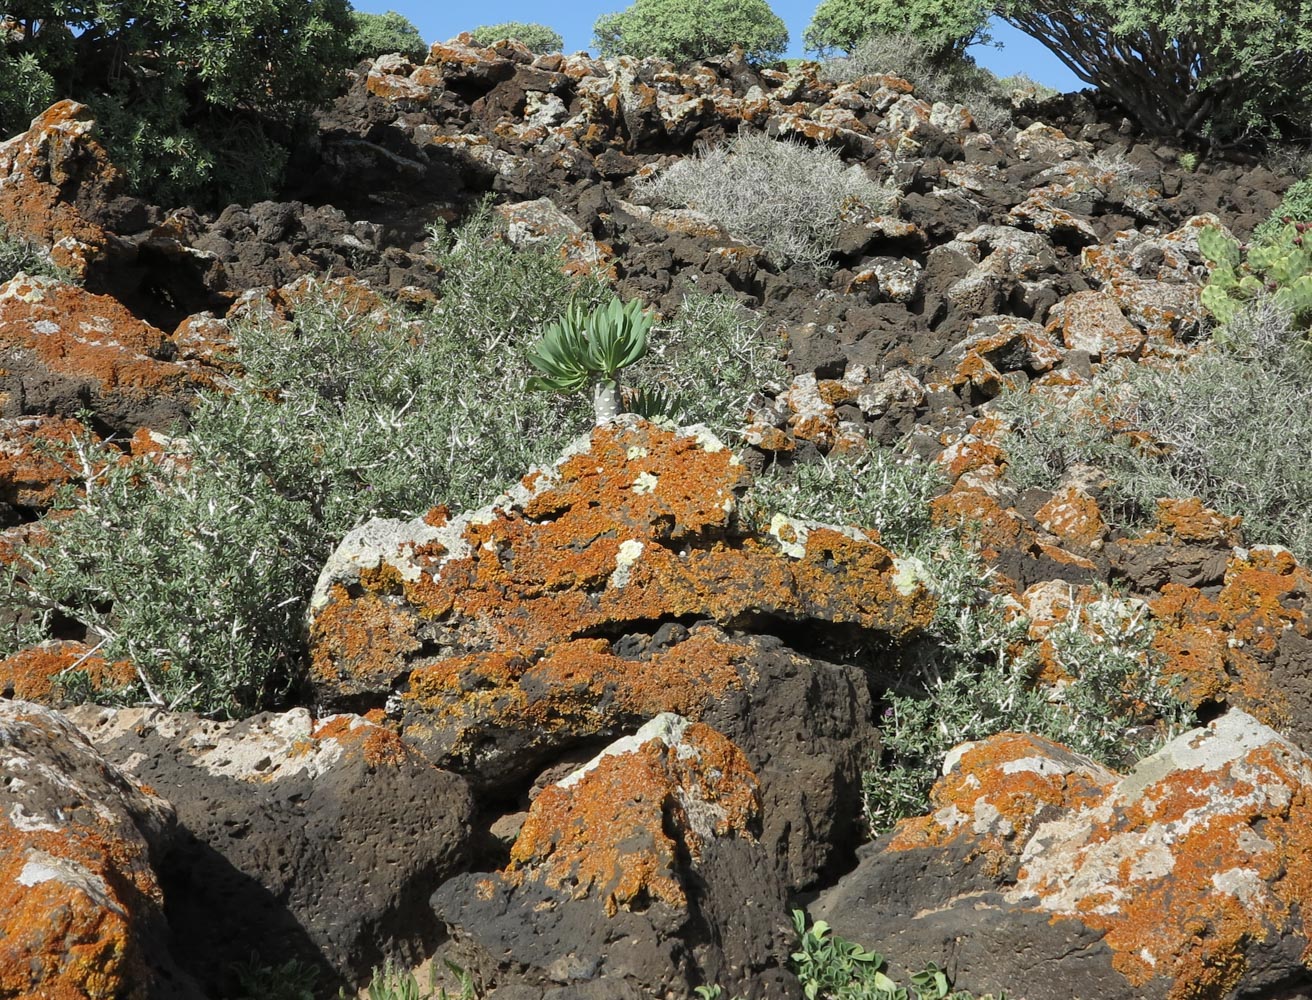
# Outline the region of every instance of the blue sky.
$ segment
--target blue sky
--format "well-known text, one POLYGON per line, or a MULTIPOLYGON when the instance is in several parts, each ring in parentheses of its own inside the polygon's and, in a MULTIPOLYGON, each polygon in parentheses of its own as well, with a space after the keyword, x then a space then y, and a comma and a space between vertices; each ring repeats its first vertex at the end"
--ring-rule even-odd
MULTIPOLYGON (((575 0, 555 5, 527 0, 485 0, 468 8, 456 3, 421 2, 414 0, 354 0, 355 9, 379 13, 394 9, 413 21, 427 41, 443 40, 480 25, 512 21, 543 22, 564 36, 566 52, 590 48, 593 23, 600 14, 622 10, 630 0, 575 0)), ((1004 24, 996 24, 993 29, 996 40, 1004 43, 1004 48, 983 47, 973 52, 978 61, 1001 76, 1023 71, 1037 81, 1062 90, 1077 90, 1083 85, 1043 46, 1004 24)), ((771 0, 771 8, 787 23, 791 40, 789 56, 802 56, 801 38, 819 0, 771 0)))

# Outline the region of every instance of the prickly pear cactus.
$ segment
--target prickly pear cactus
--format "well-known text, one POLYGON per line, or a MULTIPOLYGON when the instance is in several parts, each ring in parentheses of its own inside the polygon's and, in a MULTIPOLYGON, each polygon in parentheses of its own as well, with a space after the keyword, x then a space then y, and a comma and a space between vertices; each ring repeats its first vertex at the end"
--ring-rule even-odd
POLYGON ((1289 223, 1267 238, 1245 249, 1230 234, 1217 227, 1206 227, 1199 235, 1199 248, 1210 267, 1210 275, 1201 293, 1201 301, 1222 328, 1233 319, 1244 305, 1263 293, 1270 294, 1277 303, 1290 312, 1294 322, 1300 328, 1312 327, 1312 240, 1305 240, 1304 235, 1312 226, 1306 223, 1289 223))

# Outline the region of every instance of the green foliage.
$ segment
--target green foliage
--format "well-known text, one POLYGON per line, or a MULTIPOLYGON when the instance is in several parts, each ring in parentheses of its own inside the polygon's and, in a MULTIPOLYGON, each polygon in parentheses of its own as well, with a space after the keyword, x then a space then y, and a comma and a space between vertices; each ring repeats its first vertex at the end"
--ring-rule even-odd
POLYGON ((239 991, 231 1000, 316 1000, 315 982, 318 977, 318 969, 293 958, 279 965, 265 965, 256 954, 248 962, 239 964, 233 970, 239 985, 239 991))
POLYGON ((113 155, 139 190, 165 201, 193 195, 213 204, 276 184, 283 157, 264 158, 311 106, 331 96, 340 84, 339 70, 349 59, 346 43, 351 27, 347 0, 194 0, 182 5, 149 0, 63 0, 53 5, 26 5, 8 12, 12 24, 1 44, 5 69, 0 74, 0 125, 9 133, 25 127, 35 100, 70 96, 91 106, 113 155), (20 72, 22 87, 4 85, 20 72))
MULTIPOLYGON (((527 359, 542 374, 528 380, 529 389, 570 392, 589 386, 593 386, 596 423, 601 424, 617 415, 623 409, 617 373, 643 357, 648 349, 648 335, 655 318, 646 312, 640 299, 626 303, 613 296, 608 303, 587 310, 578 302, 572 303, 562 318, 546 326, 538 341, 528 350, 527 359)), ((649 395, 644 398, 644 405, 650 408, 654 398, 649 395)))
POLYGON ((1149 654, 1151 631, 1137 606, 1108 595, 1071 614, 1070 622, 1052 631, 1056 661, 1073 678, 1058 697, 1034 684, 1037 665, 1024 620, 1009 613, 1004 598, 988 587, 991 575, 966 536, 932 524, 927 504, 947 487, 938 468, 883 448, 861 455, 769 470, 752 484, 743 503, 744 516, 761 528, 777 510, 805 519, 877 528, 883 541, 937 598, 936 612, 925 637, 897 651, 890 671, 885 652, 879 674, 899 679, 897 689, 886 691, 881 722, 885 756, 865 773, 865 816, 872 830, 882 832, 903 817, 923 812, 943 754, 958 743, 1008 730, 1030 731, 1054 739, 1116 767, 1151 749, 1157 732, 1137 747, 1124 738, 1129 728, 1158 723, 1163 734, 1185 721, 1185 709, 1159 681, 1158 666, 1149 654))
POLYGON ((962 59, 968 46, 988 41, 987 24, 987 4, 978 0, 845 0, 822 0, 804 34, 804 43, 807 50, 827 55, 836 51, 852 54, 870 36, 907 34, 920 43, 930 60, 936 62, 962 59))
POLYGON ((1255 228, 1252 238, 1254 243, 1265 243, 1277 241, 1285 226, 1294 223, 1312 223, 1312 177, 1307 177, 1293 184, 1285 193, 1280 204, 1262 224, 1255 228))
POLYGON ((841 211, 859 204, 877 212, 887 210, 895 200, 895 192, 871 180, 859 165, 847 166, 835 150, 775 140, 761 134, 743 133, 695 157, 682 159, 637 186, 640 193, 668 204, 696 209, 724 227, 731 235, 762 247, 777 266, 798 264, 819 269, 828 262, 841 225, 841 211))
POLYGON ((373 59, 386 54, 399 53, 414 62, 422 61, 427 54, 428 46, 415 25, 403 15, 392 10, 381 14, 353 10, 350 15, 354 26, 348 44, 352 60, 373 59))
POLYGON ((54 263, 48 250, 21 237, 12 235, 4 224, 0 221, 0 283, 7 282, 20 272, 33 276, 44 276, 53 278, 67 283, 73 280, 72 275, 54 263))
POLYGON ((511 21, 497 24, 477 27, 471 33, 475 42, 480 45, 487 46, 497 41, 508 38, 520 41, 534 53, 547 53, 562 52, 564 45, 564 40, 560 34, 546 25, 511 21))
POLYGON ((1179 155, 1177 162, 1181 169, 1188 173, 1195 173, 1201 161, 1197 153, 1191 152, 1184 152, 1179 155))
POLYGON ((767 61, 778 57, 788 45, 788 29, 764 0, 637 0, 623 12, 602 15, 594 26, 595 43, 603 57, 629 55, 640 58, 655 56, 679 62, 688 62, 723 54, 736 44, 742 46, 751 59, 767 61))
MULTIPOLYGON (((459 992, 453 995, 438 983, 438 968, 435 963, 430 965, 429 982, 426 989, 421 987, 413 971, 401 969, 389 962, 384 967, 374 969, 370 982, 366 990, 368 1000, 475 1000, 478 995, 472 976, 464 969, 447 959, 444 966, 457 980, 459 992)), ((339 1000, 347 1000, 343 991, 339 1000)))
POLYGON ((1262 238, 1250 244, 1245 255, 1237 242, 1215 227, 1207 227, 1199 234, 1199 247, 1210 266, 1209 278, 1201 293, 1201 302, 1221 325, 1216 335, 1225 338, 1227 326, 1246 304, 1261 296, 1270 296, 1274 305, 1288 312, 1295 325, 1301 328, 1312 326, 1312 238, 1305 239, 1305 233, 1312 228, 1312 222, 1282 222, 1278 228, 1265 226, 1262 238))
POLYGON ((3 135, 7 136, 24 128, 29 121, 55 101, 55 81, 42 67, 33 53, 0 50, 0 124, 3 128, 3 135))
POLYGON ((992 10, 1051 49, 1082 81, 1109 94, 1147 129, 1184 141, 1235 143, 1255 134, 1270 136, 1306 136, 1312 127, 1312 77, 1307 72, 1307 57, 1312 48, 1312 24, 1302 0, 1259 0, 1239 5, 1203 0, 1086 0, 1056 5, 1029 0, 998 0, 992 10))
POLYGON ((793 910, 793 924, 798 937, 798 949, 791 954, 792 964, 803 987, 803 995, 809 1000, 973 1000, 972 995, 962 991, 952 991, 946 973, 934 964, 911 976, 909 986, 901 986, 887 974, 885 960, 882 955, 835 935, 825 920, 817 921, 808 928, 806 913, 801 910, 793 910))
POLYGON ((1114 768, 1127 767, 1188 725, 1192 716, 1161 679, 1160 666, 1150 648, 1152 630, 1137 604, 1107 594, 1073 613, 1050 633, 1057 664, 1073 680, 1055 692, 1035 684, 1037 665, 1033 648, 1025 643, 1026 621, 1008 615, 1002 598, 980 586, 990 573, 954 539, 939 548, 936 562, 925 562, 927 583, 940 602, 928 641, 914 646, 899 656, 905 678, 900 689, 886 692, 882 729, 884 756, 880 766, 867 771, 864 781, 866 817, 873 831, 885 831, 903 817, 922 813, 945 752, 963 741, 983 739, 1003 731, 1030 732, 1052 739, 1114 768), (1143 734, 1138 740, 1128 738, 1131 731, 1143 734))
POLYGON ((595 381, 614 383, 620 370, 633 364, 646 354, 649 333, 655 319, 638 299, 626 303, 618 297, 612 297, 608 303, 587 310, 578 302, 572 303, 560 320, 547 325, 539 339, 529 350, 528 361, 543 374, 528 381, 530 388, 561 392, 573 391, 595 381))
POLYGON ((828 60, 822 65, 822 75, 837 82, 848 82, 871 74, 892 74, 913 83, 916 95, 927 101, 963 105, 971 111, 981 129, 991 132, 1003 131, 1012 124, 1012 90, 1032 91, 1039 97, 1046 91, 1022 75, 1001 79, 969 58, 949 49, 937 50, 929 43, 907 32, 867 34, 847 56, 828 60))
POLYGON ((1312 75, 1307 72, 1308 53, 1312 51, 1312 23, 1303 0, 1260 0, 1238 5, 1205 0, 1086 0, 1057 4, 1028 0, 912 0, 908 3, 860 0, 824 0, 806 36, 808 48, 852 50, 854 44, 873 31, 909 31, 926 43, 933 55, 950 49, 960 55, 984 27, 990 15, 997 15, 1049 48, 1079 79, 1111 96, 1147 130, 1189 143, 1237 144, 1257 136, 1306 138, 1312 131, 1312 75))

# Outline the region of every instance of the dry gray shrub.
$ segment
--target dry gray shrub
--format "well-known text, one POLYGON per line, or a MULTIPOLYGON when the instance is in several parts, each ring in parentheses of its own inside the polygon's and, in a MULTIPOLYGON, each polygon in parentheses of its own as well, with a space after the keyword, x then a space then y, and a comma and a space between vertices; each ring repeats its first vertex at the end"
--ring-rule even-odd
POLYGON ((858 203, 876 211, 886 211, 895 203, 896 190, 872 180, 860 166, 844 164, 836 150, 771 139, 764 135, 743 133, 716 147, 676 163, 638 185, 639 193, 669 205, 695 209, 716 222, 733 236, 761 247, 777 266, 799 264, 817 269, 827 264, 841 225, 840 214, 844 208, 858 203))

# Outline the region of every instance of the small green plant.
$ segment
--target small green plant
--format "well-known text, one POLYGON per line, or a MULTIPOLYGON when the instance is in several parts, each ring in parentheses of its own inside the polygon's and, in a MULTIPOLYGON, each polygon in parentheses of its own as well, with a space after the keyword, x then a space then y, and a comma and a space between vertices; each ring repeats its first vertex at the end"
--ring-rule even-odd
POLYGON ((1180 153, 1177 162, 1181 169, 1188 173, 1195 173, 1200 163, 1200 159, 1198 154, 1190 151, 1180 153))
POLYGON ((617 373, 642 358, 647 352, 648 338, 654 319, 639 299, 626 303, 614 296, 607 304, 588 310, 580 303, 572 303, 561 319, 548 325, 528 353, 528 361, 543 374, 530 380, 530 388, 560 392, 571 392, 587 387, 592 387, 596 423, 600 425, 614 418, 622 409, 617 373))
MULTIPOLYGON (((826 921, 820 920, 809 926, 806 912, 794 909, 792 916, 799 947, 791 955, 793 967, 803 987, 803 993, 807 1000, 974 1000, 972 995, 963 991, 952 991, 948 975, 934 963, 909 977, 909 986, 899 985, 886 971, 885 958, 878 953, 835 935, 826 921)), ((1004 995, 995 1000, 1006 1000, 1004 995)))
POLYGON ((1312 228, 1312 223, 1291 220, 1274 231, 1268 229, 1264 238, 1249 245, 1245 254, 1239 242, 1215 227, 1205 227, 1199 235, 1199 247, 1210 266, 1209 278, 1201 293, 1201 301, 1221 325, 1220 334, 1246 304, 1268 293, 1276 306, 1288 311, 1294 323, 1300 327, 1312 326, 1312 238, 1305 239, 1305 233, 1312 228))
POLYGON ((296 959, 291 959, 279 965, 264 964, 256 954, 249 961, 236 966, 233 970, 240 989, 231 1000, 316 1000, 315 984, 319 974, 317 969, 296 959))
POLYGON ((20 272, 33 276, 47 276, 66 282, 72 282, 71 273, 55 264, 48 250, 26 239, 11 234, 7 227, 0 221, 0 283, 6 282, 20 272))
MULTIPOLYGON (((413 970, 399 968, 389 961, 383 967, 374 969, 366 992, 368 1000, 477 1000, 478 994, 472 975, 462 967, 449 960, 444 960, 443 965, 455 978, 458 984, 459 992, 453 996, 439 982, 439 974, 436 962, 429 965, 428 988, 421 987, 413 970)), ((343 989, 339 994, 338 1000, 349 1000, 343 989)))
POLYGON ((1252 237, 1252 242, 1257 243, 1271 242, 1277 239, 1284 227, 1292 223, 1312 223, 1312 176, 1301 180, 1290 186, 1283 196, 1281 202, 1268 218, 1255 228, 1252 237))
POLYGON ((553 29, 543 24, 512 21, 476 27, 470 34, 477 45, 488 46, 502 39, 513 39, 522 43, 535 53, 546 53, 561 52, 564 47, 564 41, 561 35, 553 29))
POLYGON ((777 266, 796 264, 818 269, 829 262, 844 209, 860 204, 874 211, 886 211, 896 202, 896 191, 871 179, 860 166, 846 166, 836 151, 773 139, 761 134, 743 133, 695 157, 685 158, 636 186, 639 192, 657 201, 702 212, 734 236, 760 246, 777 266))

